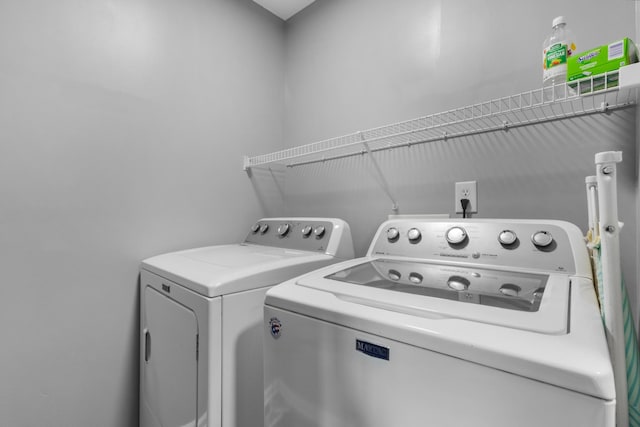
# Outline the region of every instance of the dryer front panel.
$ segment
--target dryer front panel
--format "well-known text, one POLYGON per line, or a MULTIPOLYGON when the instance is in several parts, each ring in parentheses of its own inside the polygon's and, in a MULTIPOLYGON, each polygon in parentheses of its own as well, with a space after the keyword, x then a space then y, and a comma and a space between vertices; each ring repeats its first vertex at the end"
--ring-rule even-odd
POLYGON ((193 311, 162 294, 152 287, 146 286, 143 297, 145 306, 142 330, 143 334, 142 365, 142 390, 141 427, 195 427, 197 416, 197 377, 198 335, 197 320, 193 311))

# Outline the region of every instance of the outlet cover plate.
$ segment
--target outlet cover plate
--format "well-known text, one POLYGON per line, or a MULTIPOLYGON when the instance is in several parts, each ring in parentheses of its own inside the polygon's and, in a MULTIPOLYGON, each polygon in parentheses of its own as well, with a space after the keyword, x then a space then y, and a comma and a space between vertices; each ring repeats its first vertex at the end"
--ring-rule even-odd
POLYGON ((463 198, 467 198, 470 202, 466 213, 478 213, 477 181, 466 181, 464 182, 455 182, 455 190, 454 201, 456 209, 455 212, 458 213, 463 213, 463 212, 460 200, 463 198))

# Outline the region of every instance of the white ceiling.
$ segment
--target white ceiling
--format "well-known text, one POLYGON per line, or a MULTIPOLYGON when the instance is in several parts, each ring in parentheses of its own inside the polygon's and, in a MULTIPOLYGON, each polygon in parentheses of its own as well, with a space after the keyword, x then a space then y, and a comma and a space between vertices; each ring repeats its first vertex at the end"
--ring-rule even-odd
POLYGON ((285 21, 309 5, 316 0, 253 0, 253 1, 285 21))

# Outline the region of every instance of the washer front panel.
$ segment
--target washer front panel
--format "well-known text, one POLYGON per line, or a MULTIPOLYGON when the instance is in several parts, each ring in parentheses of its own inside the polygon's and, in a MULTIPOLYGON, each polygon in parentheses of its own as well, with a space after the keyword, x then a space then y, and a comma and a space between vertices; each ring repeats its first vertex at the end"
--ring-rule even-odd
MULTIPOLYGON (((615 401, 601 399, 542 381, 538 381, 439 352, 429 350, 377 333, 368 333, 361 330, 267 306, 263 326, 265 356, 264 387, 265 427, 336 427, 351 426, 384 427, 467 426, 484 427, 613 427, 615 401), (358 344, 380 349, 388 357, 382 358, 362 351, 358 344), (276 339, 272 334, 272 324, 275 318, 281 325, 281 333, 276 339)), ((473 352, 470 344, 467 352, 473 352)))

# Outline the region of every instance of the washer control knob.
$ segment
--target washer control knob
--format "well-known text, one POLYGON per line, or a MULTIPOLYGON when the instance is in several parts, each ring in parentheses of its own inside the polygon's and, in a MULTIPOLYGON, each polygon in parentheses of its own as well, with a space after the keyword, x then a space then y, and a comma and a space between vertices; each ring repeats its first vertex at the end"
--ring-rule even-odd
POLYGON ((302 228, 304 229, 301 230, 303 237, 309 237, 313 230, 313 228, 309 225, 306 226, 302 228))
POLYGON ((502 231, 501 231, 498 237, 498 241, 503 245, 509 246, 515 244, 517 240, 517 236, 515 232, 511 230, 504 230, 502 231))
POLYGON ((423 276, 420 274, 415 272, 411 272, 409 275, 409 281, 412 283, 417 285, 418 284, 422 283, 423 279, 423 276))
POLYGON ((454 226, 447 230, 445 234, 446 241, 454 245, 463 243, 467 238, 467 232, 463 227, 459 226, 454 226))
POLYGON ((503 284, 499 289, 499 290, 503 295, 511 297, 515 297, 516 296, 520 293, 521 289, 520 287, 514 284, 506 283, 508 284, 503 284))
POLYGON ((447 281, 447 283, 448 287, 456 291, 463 291, 467 290, 470 285, 470 281, 467 279, 463 277, 459 276, 451 276, 447 281))
POLYGON ((547 247, 552 244, 554 239, 550 233, 546 231, 536 231, 531 237, 532 242, 536 247, 543 248, 547 247))
POLYGON ((420 240, 421 238, 421 232, 416 228, 411 228, 408 232, 407 236, 409 240, 409 241, 414 243, 420 240))
POLYGON ((400 234, 398 229, 394 227, 387 229, 387 237, 388 241, 394 241, 399 237, 399 233, 400 234))
POLYGON ((392 269, 391 268, 388 272, 388 276, 391 280, 396 281, 400 280, 401 276, 401 273, 396 270, 392 269))
POLYGON ((320 238, 325 234, 325 230, 326 231, 324 226, 320 225, 315 228, 314 231, 313 231, 316 237, 320 238))
POLYGON ((284 223, 280 225, 277 230, 278 235, 282 237, 286 236, 290 230, 290 225, 286 223, 284 223))
POLYGON ((251 228, 251 232, 255 234, 256 233, 258 232, 260 228, 260 224, 259 223, 255 223, 251 228))
POLYGON ((261 234, 265 234, 268 230, 269 229, 269 225, 267 224, 263 224, 260 228, 260 232, 261 234))

